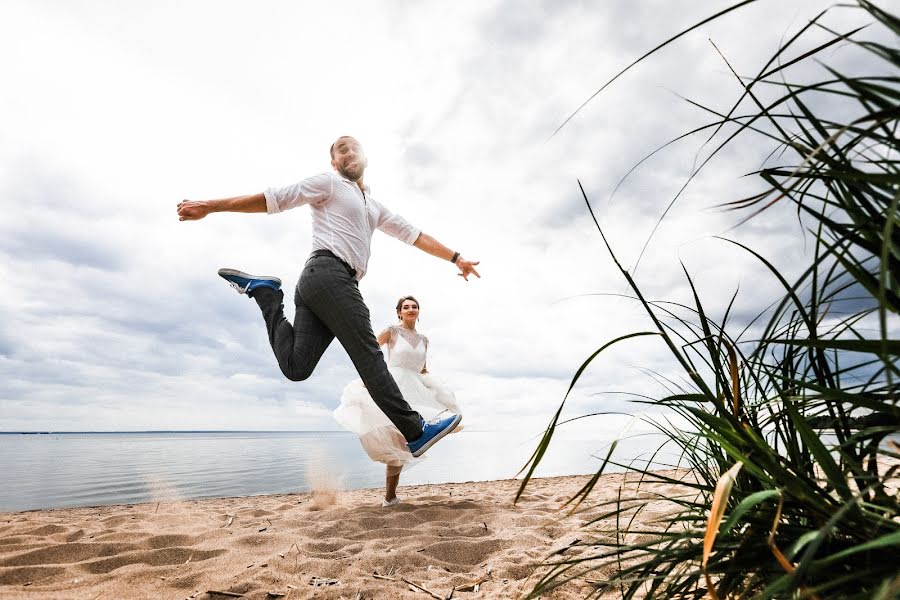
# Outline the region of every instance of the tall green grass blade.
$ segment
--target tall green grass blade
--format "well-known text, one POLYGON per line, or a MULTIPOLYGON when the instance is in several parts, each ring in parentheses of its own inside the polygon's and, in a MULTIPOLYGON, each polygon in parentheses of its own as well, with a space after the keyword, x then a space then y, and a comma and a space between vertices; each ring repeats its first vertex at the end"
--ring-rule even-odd
MULTIPOLYGON (((746 212, 738 226, 779 203, 790 203, 802 233, 810 235, 814 251, 809 264, 790 282, 771 261, 747 245, 727 239, 755 257, 777 281, 781 290, 733 336, 728 331, 736 294, 730 298, 721 323, 715 323, 686 265, 681 265, 693 298, 690 305, 644 298, 633 271, 621 267, 579 181, 579 188, 610 256, 662 338, 682 376, 658 367, 638 368, 665 389, 658 399, 636 394, 630 401, 670 412, 659 419, 649 419, 679 456, 676 464, 690 469, 689 480, 665 479, 648 471, 660 450, 629 461, 615 460, 616 441, 605 448, 600 473, 610 464, 638 474, 639 502, 624 501, 622 492, 613 504, 575 505, 597 536, 578 543, 579 556, 557 555, 532 595, 601 570, 610 575, 595 590, 617 592, 621 597, 696 598, 704 596, 770 598, 893 597, 900 591, 900 500, 894 491, 900 466, 885 467, 884 460, 900 460, 900 445, 890 438, 900 433, 900 341, 891 337, 900 306, 900 51, 892 42, 859 40, 861 28, 841 33, 827 26, 824 10, 790 37, 752 78, 738 78, 741 98, 724 114, 687 99, 715 120, 672 141, 711 131, 695 157, 695 167, 654 226, 654 232, 691 181, 725 147, 751 134, 775 143, 756 172, 765 189, 719 207, 746 212), (824 65, 821 79, 799 83, 787 80, 790 71, 837 49, 854 51, 877 63, 878 71, 855 77, 824 65), (646 491, 653 480, 681 485, 684 493, 668 499, 679 511, 657 530, 637 519, 658 496, 646 491), (713 492, 721 473, 740 460, 743 464, 728 494, 713 492), (709 528, 712 502, 721 520, 709 528), (744 101, 755 107, 748 115, 741 112, 744 101), (623 533, 647 536, 635 542, 623 533)), ((900 22, 894 14, 863 0, 856 5, 897 38, 900 22)), ((601 480, 595 475, 572 500, 582 503, 601 480)), ((558 411, 542 441, 547 441, 561 419, 558 411)), ((540 444, 531 461, 532 470, 543 456, 540 444)), ((636 264, 654 236, 652 231, 636 264)), ((620 75, 647 57, 631 63, 620 75)))
POLYGON ((603 351, 619 342, 632 338, 658 334, 654 332, 638 332, 619 337, 605 344, 593 353, 579 368, 574 375, 564 398, 533 455, 520 471, 528 470, 514 498, 514 503, 518 501, 527 484, 544 455, 549 445, 566 400, 569 394, 588 365, 603 351))
POLYGON ((652 55, 673 42, 705 24, 715 20, 756 0, 743 0, 701 21, 673 36, 644 54, 620 71, 604 84, 587 99, 556 128, 551 136, 551 138, 557 134, 564 127, 588 104, 605 89, 625 73, 648 57, 652 55))

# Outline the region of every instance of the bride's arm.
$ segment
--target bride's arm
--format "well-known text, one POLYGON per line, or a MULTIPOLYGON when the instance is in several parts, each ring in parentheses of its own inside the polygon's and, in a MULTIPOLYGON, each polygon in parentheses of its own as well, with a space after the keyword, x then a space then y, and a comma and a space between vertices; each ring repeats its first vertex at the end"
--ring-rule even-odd
POLYGON ((388 327, 379 334, 376 339, 379 346, 383 346, 389 343, 391 336, 391 329, 392 328, 388 327))

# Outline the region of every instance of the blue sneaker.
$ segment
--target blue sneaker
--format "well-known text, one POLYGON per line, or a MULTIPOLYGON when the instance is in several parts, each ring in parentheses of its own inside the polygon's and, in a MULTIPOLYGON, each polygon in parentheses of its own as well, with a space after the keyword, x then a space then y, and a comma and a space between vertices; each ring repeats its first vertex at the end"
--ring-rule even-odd
POLYGON ((238 293, 252 296, 252 292, 261 287, 266 287, 277 291, 281 286, 282 282, 279 278, 270 276, 254 276, 235 269, 222 268, 218 270, 218 274, 226 280, 238 293))
POLYGON ((461 420, 461 416, 455 414, 445 418, 423 423, 423 434, 416 440, 407 444, 410 451, 414 457, 419 457, 438 441, 454 430, 461 420))

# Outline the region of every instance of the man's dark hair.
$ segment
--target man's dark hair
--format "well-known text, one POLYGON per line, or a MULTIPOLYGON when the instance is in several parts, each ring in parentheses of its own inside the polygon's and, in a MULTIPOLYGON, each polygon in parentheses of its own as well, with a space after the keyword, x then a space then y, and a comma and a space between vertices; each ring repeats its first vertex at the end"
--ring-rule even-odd
POLYGON ((348 135, 344 135, 337 138, 337 140, 331 145, 330 150, 330 155, 331 159, 334 159, 334 149, 338 142, 342 139, 346 138, 350 138, 353 137, 348 135))

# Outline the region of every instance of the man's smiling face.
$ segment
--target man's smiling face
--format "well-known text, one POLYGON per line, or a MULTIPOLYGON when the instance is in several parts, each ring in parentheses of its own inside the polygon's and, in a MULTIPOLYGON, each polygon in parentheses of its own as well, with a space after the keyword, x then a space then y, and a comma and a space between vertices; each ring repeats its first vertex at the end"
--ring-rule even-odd
POLYGON ((332 147, 331 153, 332 159, 331 163, 335 170, 348 179, 355 182, 361 179, 367 164, 367 158, 359 142, 350 136, 342 136, 336 140, 332 147))

